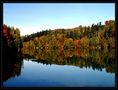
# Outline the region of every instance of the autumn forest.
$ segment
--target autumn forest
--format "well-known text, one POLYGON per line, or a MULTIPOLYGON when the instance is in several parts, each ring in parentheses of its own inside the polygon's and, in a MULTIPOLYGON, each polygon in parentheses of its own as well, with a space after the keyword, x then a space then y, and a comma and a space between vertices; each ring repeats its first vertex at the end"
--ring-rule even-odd
POLYGON ((64 63, 82 67, 84 66, 87 67, 91 66, 99 70, 102 68, 106 67, 107 72, 114 72, 115 56, 115 47, 116 49, 115 42, 115 21, 112 20, 106 21, 104 25, 102 25, 101 22, 100 22, 96 24, 92 24, 91 26, 83 26, 81 25, 77 27, 69 29, 60 29, 50 30, 52 29, 41 31, 42 32, 37 32, 30 35, 20 36, 20 29, 8 26, 4 24, 3 27, 2 36, 3 42, 3 59, 7 59, 15 55, 19 57, 28 57, 37 59, 41 61, 49 62, 50 64, 53 63, 64 64, 64 63), (108 63, 112 65, 107 65, 108 63), (78 59, 80 59, 79 61, 78 63, 78 59), (107 56, 106 54, 107 52, 107 56))

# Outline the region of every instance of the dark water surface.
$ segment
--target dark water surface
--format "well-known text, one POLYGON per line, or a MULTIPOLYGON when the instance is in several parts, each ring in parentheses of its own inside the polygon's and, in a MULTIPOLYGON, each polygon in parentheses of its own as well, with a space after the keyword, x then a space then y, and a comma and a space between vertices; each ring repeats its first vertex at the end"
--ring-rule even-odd
POLYGON ((101 52, 95 52, 95 50, 92 54, 92 52, 87 55, 88 54, 81 53, 81 55, 80 56, 74 55, 71 53, 67 52, 68 54, 64 55, 60 54, 62 55, 60 57, 53 53, 53 56, 50 57, 45 55, 48 55, 46 54, 41 56, 40 55, 41 59, 33 59, 23 58, 23 60, 17 60, 14 62, 10 62, 12 61, 7 62, 6 69, 4 75, 4 79, 3 86, 6 87, 115 87, 115 58, 113 53, 107 53, 107 55, 101 54, 99 53, 101 52), (86 56, 81 56, 84 55, 86 56), (52 61, 51 59, 52 57, 52 61))

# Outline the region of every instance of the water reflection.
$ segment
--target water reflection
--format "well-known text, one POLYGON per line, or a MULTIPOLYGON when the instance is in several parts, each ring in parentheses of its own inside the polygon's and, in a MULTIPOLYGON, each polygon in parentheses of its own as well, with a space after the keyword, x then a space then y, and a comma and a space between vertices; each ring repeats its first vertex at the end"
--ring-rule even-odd
POLYGON ((63 50, 57 49, 53 50, 41 50, 34 52, 33 50, 33 55, 30 49, 29 53, 27 49, 27 54, 26 54, 22 57, 26 58, 30 58, 28 59, 33 58, 37 60, 31 60, 39 63, 40 62, 46 64, 51 64, 66 65, 70 65, 77 66, 81 68, 86 67, 86 68, 88 67, 90 68, 91 66, 93 70, 97 70, 102 71, 102 69, 106 68, 106 72, 113 73, 115 72, 115 50, 113 49, 109 51, 105 51, 105 50, 102 51, 98 50, 100 51, 85 49, 81 50, 81 53, 79 49, 77 50, 63 50))
POLYGON ((6 57, 9 59, 3 59, 3 81, 7 81, 8 79, 13 78, 16 76, 19 76, 21 73, 21 68, 23 65, 23 58, 13 57, 6 57))
POLYGON ((3 71, 3 76, 4 86, 28 86, 37 86, 37 87, 42 86, 65 86, 66 83, 68 87, 69 86, 93 86, 114 86, 114 82, 115 64, 115 50, 107 51, 93 51, 85 49, 81 50, 81 53, 80 50, 60 50, 57 49, 53 50, 46 50, 48 51, 41 50, 38 52, 33 52, 27 50, 27 54, 23 53, 22 58, 16 57, 12 58, 10 57, 6 59, 4 59, 3 66, 4 66, 3 71), (60 75, 63 74, 63 79, 59 78, 56 77, 60 75), (104 81, 103 78, 109 79, 109 81, 104 81), (28 61, 23 61, 23 57, 26 60, 28 61), (24 68, 22 69, 22 67, 26 67, 24 68), (68 70, 69 74, 67 72, 68 70), (52 81, 52 82, 49 81, 53 80, 52 81), (57 73, 58 71, 58 75, 57 73), (29 75, 30 73, 30 77, 29 75), (17 79, 16 77, 17 75, 17 79))
POLYGON ((80 50, 72 50, 74 51, 67 50, 61 51, 63 50, 56 49, 54 50, 46 50, 48 51, 42 50, 36 51, 34 52, 33 50, 33 55, 30 49, 29 53, 27 49, 27 54, 23 54, 22 58, 20 58, 13 56, 15 57, 10 57, 10 56, 6 58, 4 58, 3 63, 3 81, 5 81, 16 76, 19 76, 21 73, 21 69, 23 65, 23 58, 24 58, 28 60, 30 59, 35 62, 39 63, 48 64, 46 65, 51 64, 49 65, 53 64, 64 65, 69 65, 76 66, 82 68, 92 68, 93 70, 97 70, 102 71, 104 69, 107 71, 105 72, 111 73, 115 73, 115 50, 113 49, 109 51, 94 51, 96 50, 92 51, 87 49, 85 50, 86 49, 81 50, 81 53, 80 50))

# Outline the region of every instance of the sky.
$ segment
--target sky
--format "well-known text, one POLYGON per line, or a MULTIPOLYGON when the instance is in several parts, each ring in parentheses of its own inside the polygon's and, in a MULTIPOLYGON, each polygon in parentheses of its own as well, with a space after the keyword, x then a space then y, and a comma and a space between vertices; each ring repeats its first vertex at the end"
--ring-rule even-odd
POLYGON ((34 33, 39 32, 43 30, 49 29, 68 28, 72 28, 80 26, 78 25, 87 26, 92 26, 90 25, 95 24, 98 22, 102 22, 103 25, 106 20, 115 20, 115 3, 3 3, 3 23, 9 26, 13 26, 15 28, 19 28, 21 32, 20 33, 21 35, 25 35, 34 33))

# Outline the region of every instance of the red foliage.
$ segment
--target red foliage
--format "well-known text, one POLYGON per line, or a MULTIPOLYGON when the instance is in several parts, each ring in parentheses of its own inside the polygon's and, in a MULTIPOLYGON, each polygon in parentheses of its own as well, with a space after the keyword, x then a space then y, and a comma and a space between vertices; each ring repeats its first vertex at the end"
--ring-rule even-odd
POLYGON ((75 54, 76 56, 80 56, 80 49, 76 49, 78 50, 75 50, 75 54))
POLYGON ((8 35, 7 26, 5 25, 3 25, 3 29, 2 33, 5 38, 8 39, 8 35))
POLYGON ((74 43, 78 49, 80 46, 80 40, 74 40, 74 43))
POLYGON ((111 21, 105 21, 105 25, 108 26, 110 22, 111 21))

